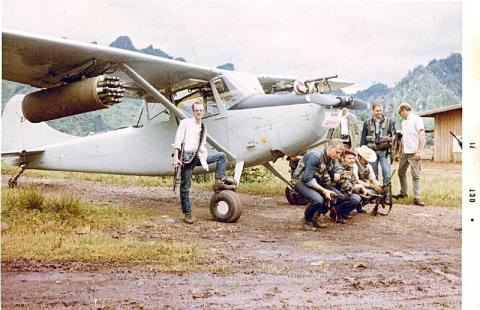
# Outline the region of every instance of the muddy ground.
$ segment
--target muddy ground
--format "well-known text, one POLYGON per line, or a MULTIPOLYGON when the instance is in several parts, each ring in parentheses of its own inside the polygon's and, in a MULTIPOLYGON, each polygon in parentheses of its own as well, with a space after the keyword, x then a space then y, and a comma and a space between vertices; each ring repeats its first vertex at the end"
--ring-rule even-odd
POLYGON ((122 232, 136 234, 145 238, 171 240, 201 244, 215 250, 220 262, 231 267, 227 275, 198 272, 181 274, 156 272, 146 265, 123 268, 81 266, 74 263, 60 264, 21 261, 2 265, 2 307, 7 308, 27 307, 32 308, 178 308, 277 308, 408 309, 440 309, 461 307, 461 232, 455 229, 461 226, 461 209, 435 206, 419 207, 411 205, 395 205, 391 214, 386 217, 357 214, 345 225, 329 222, 329 227, 316 232, 302 231, 300 223, 303 213, 303 207, 288 205, 283 197, 240 195, 243 203, 243 215, 236 224, 223 224, 212 221, 208 209, 210 192, 194 189, 192 194, 196 223, 192 226, 185 226, 180 220, 179 202, 169 188, 158 188, 129 185, 107 185, 93 182, 23 177, 20 182, 41 185, 47 193, 56 194, 68 191, 85 201, 100 204, 112 204, 165 210, 165 216, 153 220, 169 222, 169 231, 150 229, 122 232))

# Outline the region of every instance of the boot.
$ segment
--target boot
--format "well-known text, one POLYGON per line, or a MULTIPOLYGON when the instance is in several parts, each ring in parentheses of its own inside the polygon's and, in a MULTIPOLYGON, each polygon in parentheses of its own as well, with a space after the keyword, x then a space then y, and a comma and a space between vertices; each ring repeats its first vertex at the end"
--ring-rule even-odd
POLYGON ((217 193, 223 190, 235 190, 236 188, 236 183, 233 179, 233 182, 230 181, 230 178, 216 178, 213 187, 213 191, 217 193))
POLYGON ((194 222, 194 220, 191 214, 189 212, 188 214, 184 214, 183 222, 189 224, 193 224, 194 222))

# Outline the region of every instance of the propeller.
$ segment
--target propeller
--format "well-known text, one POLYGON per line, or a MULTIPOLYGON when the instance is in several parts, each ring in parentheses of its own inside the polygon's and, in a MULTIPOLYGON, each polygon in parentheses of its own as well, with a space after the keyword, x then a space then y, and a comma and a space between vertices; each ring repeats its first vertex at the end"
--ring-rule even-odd
POLYGON ((345 107, 352 110, 363 110, 368 108, 368 104, 366 101, 359 99, 355 99, 351 96, 347 97, 338 97, 336 98, 340 100, 338 107, 341 108, 345 107))
POLYGON ((345 107, 352 110, 363 110, 368 108, 368 103, 360 99, 355 99, 351 96, 346 97, 344 96, 335 96, 319 94, 312 94, 308 95, 311 102, 321 105, 330 106, 334 106, 338 108, 343 108, 345 107))

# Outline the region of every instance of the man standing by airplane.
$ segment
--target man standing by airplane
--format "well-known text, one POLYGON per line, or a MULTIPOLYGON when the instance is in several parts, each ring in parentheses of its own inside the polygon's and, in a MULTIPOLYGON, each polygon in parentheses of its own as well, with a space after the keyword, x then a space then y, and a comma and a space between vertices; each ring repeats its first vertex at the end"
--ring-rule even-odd
POLYGON ((191 185, 192 174, 195 167, 201 165, 208 172, 208 164, 216 162, 216 166, 214 191, 224 189, 221 181, 226 175, 227 158, 224 152, 215 152, 209 155, 204 144, 206 144, 207 130, 206 126, 202 121, 205 112, 203 103, 199 102, 195 102, 192 106, 194 117, 185 119, 181 121, 176 131, 175 142, 172 146, 174 147, 173 164, 174 167, 181 167, 181 181, 180 192, 181 206, 184 217, 183 221, 188 224, 193 224, 194 222, 192 215, 189 196, 189 192, 191 185))
POLYGON ((390 151, 395 131, 394 121, 384 115, 384 108, 382 103, 378 102, 373 102, 372 107, 373 113, 372 117, 366 120, 363 127, 361 141, 360 145, 365 145, 374 150, 377 156, 377 160, 371 164, 377 179, 379 179, 378 164, 380 163, 382 170, 383 184, 387 184, 389 180, 391 171, 391 156, 390 151))
POLYGON ((340 117, 340 122, 338 126, 333 133, 332 138, 338 138, 342 140, 346 148, 354 148, 359 146, 359 131, 357 119, 355 115, 351 113, 348 108, 343 108, 340 117))
POLYGON ((398 173, 401 187, 400 193, 393 198, 401 199, 407 197, 407 185, 406 172, 410 164, 412 176, 414 194, 414 204, 420 206, 426 206, 421 200, 420 175, 421 169, 421 154, 423 151, 425 144, 425 135, 424 124, 422 118, 412 112, 410 104, 406 103, 401 103, 397 111, 402 118, 402 129, 403 151, 399 164, 399 169, 398 173))
POLYGON ((293 174, 292 180, 295 184, 294 189, 310 201, 305 210, 304 221, 304 225, 305 229, 312 230, 325 227, 327 225, 318 223, 313 219, 316 212, 321 214, 325 214, 329 211, 326 200, 332 200, 335 196, 335 192, 326 188, 317 182, 316 174, 323 179, 324 175, 328 180, 335 170, 336 159, 342 154, 344 147, 341 139, 331 139, 319 152, 313 151, 307 152, 300 161, 293 174))

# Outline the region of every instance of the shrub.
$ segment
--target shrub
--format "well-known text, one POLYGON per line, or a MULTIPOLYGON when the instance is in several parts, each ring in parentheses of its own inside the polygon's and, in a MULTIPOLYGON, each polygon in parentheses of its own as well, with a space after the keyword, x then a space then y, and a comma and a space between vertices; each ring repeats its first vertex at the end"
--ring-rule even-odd
POLYGON ((69 194, 64 194, 61 198, 57 199, 50 199, 46 201, 45 206, 45 211, 59 214, 62 217, 78 217, 81 213, 81 206, 80 201, 69 194))
POLYGON ((40 191, 32 187, 27 187, 27 188, 15 190, 5 190, 3 194, 2 201, 2 205, 7 208, 10 208, 16 210, 26 210, 24 211, 33 210, 40 210, 44 207, 45 197, 40 191))

